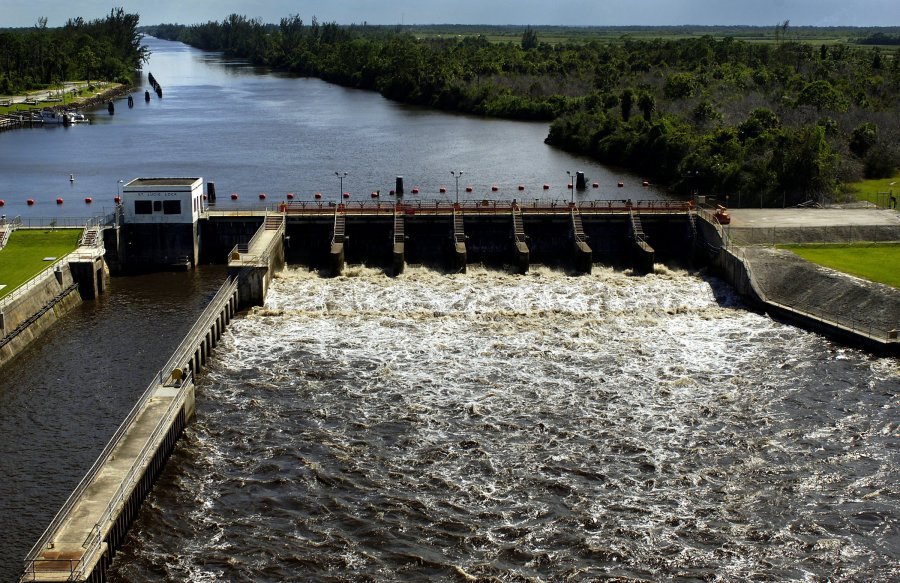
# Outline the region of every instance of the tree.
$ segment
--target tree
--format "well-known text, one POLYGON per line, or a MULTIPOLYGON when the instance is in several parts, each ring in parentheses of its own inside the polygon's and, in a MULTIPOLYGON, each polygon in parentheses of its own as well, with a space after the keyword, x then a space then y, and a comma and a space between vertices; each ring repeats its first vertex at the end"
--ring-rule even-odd
POLYGON ((537 33, 529 24, 523 33, 521 40, 521 48, 526 51, 532 49, 537 48, 538 44, 538 38, 537 33))
POLYGON ((803 88, 797 100, 797 106, 807 105, 815 107, 817 112, 824 110, 833 110, 842 111, 846 109, 847 105, 846 101, 842 95, 826 80, 820 79, 807 84, 803 88))
POLYGON ((623 121, 629 121, 634 99, 634 93, 632 89, 626 89, 621 93, 620 104, 623 121))
POLYGON ((638 106, 641 111, 645 121, 651 121, 653 112, 655 111, 656 105, 656 101, 651 93, 645 91, 640 94, 638 101, 638 106))
POLYGON ((853 131, 850 138, 849 145, 850 151, 860 157, 865 156, 868 152, 878 141, 877 126, 873 123, 869 122, 865 122, 856 127, 853 131))

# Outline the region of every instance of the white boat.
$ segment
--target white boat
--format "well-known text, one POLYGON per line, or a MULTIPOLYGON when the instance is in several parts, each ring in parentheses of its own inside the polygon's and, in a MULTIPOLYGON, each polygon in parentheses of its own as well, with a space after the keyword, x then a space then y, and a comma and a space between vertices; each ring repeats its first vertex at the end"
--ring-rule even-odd
POLYGON ((45 124, 60 124, 67 125, 72 123, 72 121, 69 113, 65 112, 61 112, 51 109, 43 109, 40 113, 40 119, 45 124))
POLYGON ((51 109, 43 109, 40 113, 40 120, 45 124, 56 124, 69 125, 77 123, 88 123, 89 119, 81 113, 72 111, 59 111, 51 109))

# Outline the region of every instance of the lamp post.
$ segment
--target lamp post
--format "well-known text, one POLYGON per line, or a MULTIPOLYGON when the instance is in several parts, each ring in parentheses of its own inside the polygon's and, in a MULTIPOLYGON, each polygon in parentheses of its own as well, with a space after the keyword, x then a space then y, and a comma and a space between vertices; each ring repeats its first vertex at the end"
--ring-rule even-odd
POLYGON ((339 177, 340 183, 340 188, 338 200, 338 205, 340 205, 342 200, 343 192, 343 180, 348 174, 348 172, 335 171, 334 174, 339 177))
POLYGON ((567 170, 566 173, 568 177, 569 183, 568 185, 571 189, 571 204, 575 205, 574 204, 575 181, 575 177, 571 173, 571 172, 567 170))
POLYGON ((449 172, 455 177, 456 185, 456 205, 459 206, 459 180, 461 176, 465 172, 460 170, 461 171, 453 171, 449 172))

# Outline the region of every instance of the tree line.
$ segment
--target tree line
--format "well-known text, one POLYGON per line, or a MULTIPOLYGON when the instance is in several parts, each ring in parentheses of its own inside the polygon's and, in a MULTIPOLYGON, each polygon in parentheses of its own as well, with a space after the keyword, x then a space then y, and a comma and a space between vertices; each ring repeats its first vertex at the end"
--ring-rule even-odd
POLYGON ((757 43, 714 37, 635 39, 626 36, 614 41, 543 43, 534 29, 526 28, 517 42, 490 43, 484 36, 416 37, 400 27, 306 23, 297 16, 284 17, 277 26, 234 14, 221 21, 192 26, 164 25, 151 29, 151 34, 333 82, 376 91, 401 102, 488 116, 550 121, 548 143, 609 164, 623 166, 683 193, 728 194, 747 205, 793 204, 838 193, 840 183, 862 177, 890 176, 898 169, 900 58, 881 48, 842 43, 815 45, 791 39, 788 22, 779 25, 775 42, 757 43))
POLYGON ((141 35, 137 31, 139 16, 125 12, 124 8, 113 8, 105 18, 86 21, 80 17, 69 19, 62 28, 48 28, 46 17, 41 17, 33 28, 0 30, 0 94, 9 94, 51 87, 65 80, 108 80, 130 84, 135 71, 148 58, 148 49, 141 45, 141 35))

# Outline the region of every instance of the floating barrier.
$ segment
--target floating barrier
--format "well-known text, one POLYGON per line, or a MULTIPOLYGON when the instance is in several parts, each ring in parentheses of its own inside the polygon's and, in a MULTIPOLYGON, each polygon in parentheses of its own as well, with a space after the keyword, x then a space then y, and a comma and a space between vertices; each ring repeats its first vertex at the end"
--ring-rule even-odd
POLYGON ((259 199, 261 200, 265 200, 267 197, 268 196, 264 193, 259 193, 259 199))
POLYGON ((593 182, 592 185, 593 188, 599 188, 599 183, 597 182, 593 182))
POLYGON ((239 197, 238 197, 237 193, 232 193, 230 197, 232 201, 233 200, 238 200, 239 197))
POLYGON ((29 206, 33 206, 35 203, 34 199, 29 199, 31 198, 27 199, 26 204, 29 206))
POLYGON ((86 204, 91 204, 93 201, 92 197, 86 197, 85 196, 84 201, 86 204))

